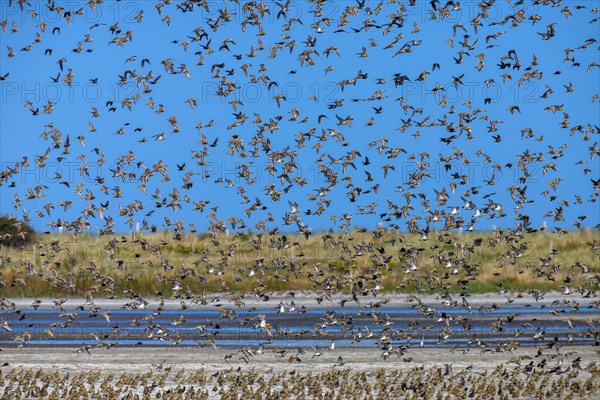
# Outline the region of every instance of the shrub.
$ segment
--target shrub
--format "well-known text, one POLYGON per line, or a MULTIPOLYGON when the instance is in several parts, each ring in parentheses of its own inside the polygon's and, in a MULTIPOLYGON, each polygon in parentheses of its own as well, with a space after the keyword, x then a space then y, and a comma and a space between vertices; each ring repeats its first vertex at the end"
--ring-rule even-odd
POLYGON ((22 247, 33 242, 35 234, 34 229, 29 224, 24 221, 17 220, 14 216, 2 215, 0 218, 0 244, 15 247, 22 247))

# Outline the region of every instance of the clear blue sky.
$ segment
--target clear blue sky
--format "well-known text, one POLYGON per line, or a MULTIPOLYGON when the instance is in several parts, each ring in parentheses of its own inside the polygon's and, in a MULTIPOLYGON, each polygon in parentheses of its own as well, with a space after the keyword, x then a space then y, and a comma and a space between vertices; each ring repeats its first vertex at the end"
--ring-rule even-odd
MULTIPOLYGON (((6 32, 0 31, 0 76, 10 75, 0 82, 0 154, 3 171, 26 157, 32 163, 0 186, 0 212, 20 215, 25 208, 37 229, 46 230, 50 221, 77 219, 90 204, 72 192, 80 182, 95 195, 94 206, 111 201, 104 215, 113 215, 118 230, 127 231, 126 216, 119 216, 119 209, 138 200, 146 206, 133 217, 136 222, 146 219, 160 228, 166 216, 206 230, 211 206, 217 206, 219 218, 242 218, 248 229, 271 213, 276 219, 266 227, 287 229, 280 219, 291 209, 287 201, 298 202, 303 222, 315 229, 335 228, 329 217, 353 213, 352 226, 376 227, 382 213, 388 213, 386 198, 402 207, 406 190, 425 194, 432 208, 450 212, 449 206, 464 206, 460 197, 472 186, 480 186, 479 193, 468 198, 480 209, 492 201, 504 205, 505 218, 480 218, 475 228, 514 227, 514 203, 507 188, 519 184, 518 154, 543 153, 544 161, 533 163, 526 183, 529 202, 520 212, 529 215, 533 226, 544 224, 571 229, 578 216, 587 215, 581 224, 587 228, 599 223, 600 215, 591 180, 599 178, 599 157, 590 158, 590 147, 598 141, 599 107, 591 98, 600 92, 600 68, 587 66, 599 62, 598 43, 585 40, 598 38, 598 1, 564 1, 556 7, 524 3, 515 7, 503 1, 494 2, 475 33, 471 21, 477 15, 479 2, 464 2, 445 19, 430 20, 429 1, 406 7, 404 27, 393 26, 387 34, 373 26, 355 33, 370 18, 375 26, 386 23, 399 6, 382 2, 380 13, 367 15, 363 7, 336 33, 342 12, 355 1, 326 2, 320 18, 330 18, 330 27, 321 22, 322 32, 315 31, 314 3, 292 2, 286 16, 277 17, 279 6, 273 2, 263 3, 271 9, 261 22, 265 35, 257 38, 258 26, 247 25, 244 33, 241 24, 247 14, 240 5, 226 3, 232 17, 215 31, 206 23, 227 7, 222 1, 210 2, 208 11, 198 7, 186 13, 177 10, 177 0, 163 7, 159 16, 153 2, 106 1, 92 10, 83 2, 55 2, 73 12, 72 25, 49 9, 43 1, 30 1, 21 12, 17 3, 2 2, 0 21, 6 21, 6 32), (266 122, 280 114, 279 130, 265 133, 273 150, 296 150, 297 175, 309 182, 304 186, 295 185, 276 202, 272 202, 264 187, 272 182, 278 191, 288 186, 264 170, 269 161, 264 152, 253 158, 251 141, 256 132, 255 112, 266 122), (337 163, 338 183, 325 198, 332 202, 322 216, 304 215, 318 206, 307 198, 325 185, 316 160, 324 153, 338 160, 354 149, 362 155, 344 173, 337 163), (118 158, 133 150, 136 158, 126 170, 140 176, 144 169, 162 161, 171 180, 163 182, 157 173, 146 183, 148 195, 143 193, 137 180, 123 182, 111 175, 118 158), (459 129, 458 113, 481 109, 487 120, 476 118, 468 123, 475 138, 468 140, 464 132, 448 146, 439 140, 450 135, 444 126, 416 126, 416 122, 446 119, 459 129), (45 167, 38 168, 34 160, 54 143, 39 136, 50 123, 71 141, 70 154, 62 155, 63 148, 51 149, 45 167), (191 201, 175 212, 165 206, 144 218, 175 187, 194 201, 208 200, 204 213, 193 211, 191 201), (418 188, 408 189, 406 180, 424 150, 430 153, 429 177, 418 188), (133 77, 118 85, 126 70, 162 77, 146 94, 133 77), (197 165, 191 151, 202 151, 199 132, 218 145, 209 148, 205 167, 197 165), (402 147, 407 151, 392 159, 367 144, 385 137, 390 148, 402 147), (313 66, 301 65, 299 58, 309 35, 316 39, 313 66), (348 200, 345 175, 365 191, 379 182, 379 190, 348 200), (449 172, 438 159, 452 154, 455 145, 471 163, 467 165, 454 161, 449 172), (227 155, 228 142, 234 134, 243 140, 249 156, 227 155), (236 89, 227 99, 214 95, 223 76, 236 83, 236 89), (403 132, 396 130, 410 117, 399 104, 398 98, 423 112, 412 116, 412 125, 403 132), (330 135, 317 154, 314 148, 323 127, 338 130, 345 140, 330 135), (279 86, 251 83, 240 67, 247 63, 250 75, 266 75, 279 86), (242 126, 227 129, 235 120, 230 100, 239 99, 238 109, 249 117, 242 126), (513 49, 522 65, 520 70, 496 66, 513 49), (454 25, 462 23, 474 47, 456 64, 465 32, 454 25), (240 163, 248 163, 256 181, 250 185, 235 172, 240 163), (171 58, 177 71, 185 63, 190 74, 168 74, 160 62, 171 58), (560 200, 568 200, 563 222, 544 215, 560 206, 560 200), (542 75, 518 85, 535 55, 539 64, 530 68, 542 75), (26 200, 28 189, 45 184, 44 199, 26 200), (446 206, 436 207, 435 191, 444 188, 451 194, 446 206), (468 176, 468 183, 450 192, 453 172, 468 176), (206 30, 213 53, 206 53, 207 38, 192 42, 194 28, 206 30), (299 150, 294 139, 316 127, 316 134, 299 150), (267 208, 247 216, 244 211, 258 197, 267 208), (122 46, 108 42, 130 30, 133 38, 122 46), (376 201, 375 215, 357 215, 357 206, 365 207, 376 201), (586 142, 579 130, 570 135, 570 129, 581 124, 586 131, 589 123, 593 129, 586 142), (563 105, 570 126, 562 129, 563 111, 552 112, 545 107, 563 105), (338 82, 355 78, 359 70, 369 75, 342 89, 338 82), (129 111, 120 101, 140 93, 140 100, 129 111), (491 177, 493 164, 503 165, 492 187, 483 182, 491 177), (513 28, 511 19, 503 20, 523 9, 525 20, 513 28), (395 88, 393 74, 405 75, 412 81, 395 88), (392 56, 409 41, 418 41, 411 52, 392 56), (352 126, 338 126, 336 116, 353 116, 352 126), (182 189, 182 177, 192 170, 191 189, 182 189), (439 85, 446 89, 447 106, 439 105, 443 92, 432 93, 439 85), (554 37, 542 40, 550 23, 556 23, 554 37), (553 160, 549 145, 557 150, 564 144, 563 156, 553 160), (275 58, 269 58, 270 46, 284 45, 275 58), (380 89, 384 91, 382 100, 365 101, 380 89), (495 132, 488 132, 489 120, 501 120, 495 132), (91 176, 80 175, 84 155, 91 176), (287 32, 282 27, 294 17, 301 18, 287 32), (555 192, 547 183, 558 177, 563 177, 555 192), (243 204, 238 188, 243 187, 251 203, 243 204), (520 131, 531 127, 535 137, 522 138, 520 131), (42 113, 48 100, 55 104, 52 114, 42 113), (218 50, 226 38, 233 39, 228 51, 218 50), (336 45, 342 57, 333 52, 327 58, 323 51, 336 45), (178 133, 174 133, 168 118, 177 116, 178 133), (105 163, 98 167, 95 149, 104 154, 105 163), (48 217, 42 207, 50 202, 56 207, 48 217), (287 99, 278 106, 273 96, 284 93, 287 99), (485 53, 485 66, 478 71, 479 53, 485 53), (71 69, 73 75, 71 88, 63 80, 71 69), (490 156, 490 164, 475 154, 479 150, 490 156), (121 34, 111 34, 109 28, 118 22, 121 34), (18 212, 13 206, 16 193, 22 201, 18 212), (122 198, 112 197, 114 186, 121 188, 122 198), (289 121, 293 108, 300 112, 297 121, 289 121), (70 210, 58 206, 60 201, 72 201, 70 210), (214 120, 213 126, 197 129, 196 125, 214 120), (404 35, 393 48, 385 49, 400 34, 404 35), (430 71, 425 81, 416 81, 424 70, 430 71), (462 76, 462 85, 454 88, 454 77, 462 76), (340 108, 328 108, 336 100, 344 100, 340 108), (385 179, 382 165, 393 164, 385 179), (543 174, 543 166, 551 163, 556 167, 543 174), (155 103, 154 111, 145 105, 151 97, 155 103), (206 65, 197 66, 200 50, 206 65), (231 179, 233 188, 216 178, 231 179), (568 47, 574 60, 564 60, 568 47), (152 137, 164 133, 166 140, 158 141, 152 137), (185 101, 196 98, 195 110, 185 101), (503 73, 509 73, 512 78, 503 83, 503 73), (159 188, 161 199, 150 197, 159 188), (366 183, 367 170, 375 180, 366 183), (40 112, 35 116, 25 102, 40 112), (256 57, 247 57, 254 45, 256 57), (169 15, 170 26, 160 20, 169 15), (166 112, 155 113, 161 103, 166 112), (57 61, 65 58, 62 72, 57 61), (134 18, 144 11, 140 24, 134 18), (102 115, 93 118, 92 107, 102 115), (106 184, 108 195, 98 189, 106 184), (106 102, 114 101, 115 113, 106 102), (521 112, 506 110, 517 105, 521 112), (16 55, 8 57, 8 45, 16 55), (496 39, 485 38, 503 31, 496 39), (266 49, 258 50, 259 38, 266 49), (90 120, 97 131, 89 132, 90 120), (288 43, 297 42, 290 53, 288 43), (83 135, 85 147, 76 138, 83 135), (189 40, 187 52, 181 44, 189 40), (38 32, 41 42, 33 44, 38 32), (83 50, 75 53, 79 41, 83 50), (145 57, 151 63, 140 66, 145 57), (541 97, 550 87, 552 94, 541 97), (453 37, 454 48, 446 42, 453 37), (491 136, 500 134, 500 143, 491 136), (367 156, 371 165, 362 165, 367 156), (572 14, 567 19, 565 5, 572 14), (364 47, 368 57, 360 57, 364 47), (564 89, 572 83, 574 91, 564 89), (372 117, 374 125, 365 126, 372 117)), ((416 197, 410 217, 429 215, 416 197)), ((460 214, 468 223, 475 211, 462 209, 460 214)), ((104 225, 100 218, 89 218, 92 227, 104 225)), ((374 10, 380 2, 366 1, 365 6, 374 10)), ((391 221, 406 229, 405 218, 391 221)), ((320 163, 330 165, 329 156, 320 163)))

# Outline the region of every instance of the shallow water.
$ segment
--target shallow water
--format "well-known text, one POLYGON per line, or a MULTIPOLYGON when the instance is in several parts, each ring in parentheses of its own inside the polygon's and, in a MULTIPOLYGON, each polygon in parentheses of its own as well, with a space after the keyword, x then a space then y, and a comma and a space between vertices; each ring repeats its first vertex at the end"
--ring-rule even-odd
POLYGON ((8 321, 12 331, 0 330, 0 346, 15 346, 19 343, 15 338, 26 333, 31 336, 26 345, 47 346, 69 346, 96 345, 95 335, 105 343, 113 342, 120 346, 170 346, 175 340, 179 346, 195 346, 209 339, 215 340, 218 346, 239 348, 263 344, 267 347, 329 347, 334 340, 337 347, 376 348, 383 329, 388 330, 389 342, 395 347, 407 345, 429 347, 475 347, 474 338, 495 345, 515 340, 521 345, 540 345, 542 341, 533 339, 534 334, 545 331, 545 343, 556 339, 562 343, 588 345, 594 342, 594 328, 583 320, 597 318, 596 309, 587 308, 573 309, 569 307, 511 307, 507 305, 481 312, 462 308, 441 308, 427 318, 414 308, 385 308, 376 311, 381 319, 389 318, 387 325, 376 324, 370 309, 350 307, 327 312, 334 317, 326 320, 326 309, 309 309, 304 314, 296 311, 281 313, 274 309, 263 309, 252 311, 244 309, 234 310, 237 315, 235 319, 220 318, 221 312, 215 309, 164 310, 159 313, 148 310, 103 309, 99 312, 110 311, 110 323, 99 314, 90 317, 88 310, 68 309, 64 312, 76 314, 76 320, 66 327, 54 326, 53 337, 43 332, 54 323, 62 324, 68 320, 55 309, 27 309, 0 312, 0 316, 8 321), (257 314, 265 314, 268 322, 272 327, 272 337, 258 327, 257 314), (152 333, 156 333, 160 326, 169 331, 162 337, 148 337, 152 333), (445 339, 440 337, 440 331, 448 326, 453 334, 445 339), (490 324, 500 320, 505 321, 500 329, 493 329, 490 324), (360 331, 363 338, 358 343, 351 340, 360 331), (153 316, 152 324, 140 320, 149 315, 153 316), (172 325, 181 315, 186 319, 183 323, 172 325), (574 328, 570 328, 566 322, 567 317, 573 320, 574 328), (462 318, 469 320, 466 328, 458 321, 462 318), (141 322, 138 326, 130 325, 132 318, 141 322), (510 322, 506 318, 513 313, 519 314, 510 322), (443 312, 449 323, 439 320, 443 312), (205 325, 205 332, 201 333, 196 327, 205 325), (366 339, 368 328, 373 334, 372 338, 366 339), (353 322, 341 325, 344 318, 353 322), (552 309, 559 315, 549 314, 552 309))

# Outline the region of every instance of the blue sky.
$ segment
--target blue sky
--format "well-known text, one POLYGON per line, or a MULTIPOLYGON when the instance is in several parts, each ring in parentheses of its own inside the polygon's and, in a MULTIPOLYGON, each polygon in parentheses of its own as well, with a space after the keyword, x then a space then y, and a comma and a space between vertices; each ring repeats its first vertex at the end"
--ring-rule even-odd
MULTIPOLYGON (((480 209, 491 201, 504 207, 505 218, 480 217, 475 228, 514 227, 515 203, 507 189, 514 185, 526 186, 529 200, 519 212, 529 215, 533 227, 546 224, 570 229, 579 216, 588 215, 581 225, 587 228, 599 223, 600 216, 591 180, 600 178, 598 157, 590 158, 590 148, 598 141, 599 103, 591 100, 599 91, 599 68, 587 66, 599 62, 598 44, 585 41, 598 38, 597 1, 565 2, 555 8, 526 2, 519 6, 495 1, 475 33, 471 21, 480 10, 477 2, 464 2, 445 19, 430 20, 429 1, 406 7, 404 27, 394 27, 387 33, 373 26, 355 33, 369 19, 380 26, 399 6, 384 2, 378 16, 361 9, 337 32, 341 13, 356 2, 325 2, 321 17, 315 17, 313 3, 291 1, 288 13, 277 19, 278 4, 265 1, 270 10, 261 23, 266 35, 257 37, 258 28, 249 24, 242 30, 245 11, 236 3, 208 2, 208 11, 197 6, 192 13, 177 11, 177 1, 163 7, 159 16, 153 2, 106 1, 92 10, 83 2, 55 2, 67 10, 84 10, 69 23, 40 1, 31 1, 22 12, 16 3, 2 2, 0 21, 7 21, 6 32, 1 32, 0 76, 10 75, 0 82, 0 157, 4 171, 27 156, 32 165, 23 168, 0 187, 0 212, 20 215, 26 209, 36 229, 46 230, 50 221, 77 219, 90 204, 72 191, 80 182, 96 196, 90 203, 97 207, 109 200, 110 204, 104 214, 113 216, 118 231, 128 231, 127 216, 119 216, 119 209, 138 200, 146 206, 132 218, 162 227, 164 216, 206 230, 211 206, 217 206, 220 219, 241 218, 248 229, 271 213, 276 220, 266 227, 292 231, 296 227, 281 225, 290 201, 298 203, 303 223, 315 229, 337 228, 329 217, 353 213, 352 226, 373 228, 381 221, 380 214, 389 212, 386 199, 403 207, 407 190, 427 197, 432 210, 450 211, 452 206, 462 207, 465 192, 476 185, 481 188, 469 198, 480 209), (273 177, 264 168, 270 164, 266 152, 251 156, 251 140, 256 133, 255 112, 265 122, 280 115, 279 130, 264 133, 274 151, 296 151, 296 175, 308 181, 302 188, 296 183, 274 203, 264 188, 271 183, 280 191, 289 185, 280 181, 281 164, 273 177), (480 109, 479 116, 469 123, 474 139, 468 140, 464 132, 448 146, 439 140, 450 135, 444 126, 416 126, 416 122, 444 120, 459 127, 458 113, 480 109), (339 172, 338 182, 325 198, 332 202, 321 216, 304 214, 319 207, 308 198, 326 184, 319 163, 339 172), (45 167, 36 166, 34 159, 54 144, 39 135, 54 128, 71 139, 70 154, 63 154, 63 148, 51 149, 45 167), (428 177, 415 189, 405 183, 424 151, 430 152, 428 177), (145 94, 132 77, 123 85, 118 84, 127 69, 161 78, 145 94), (519 183, 518 155, 528 151, 545 159, 529 165, 531 177, 523 185, 519 183), (167 207, 155 208, 155 204, 174 190, 191 200, 175 212, 167 207), (146 183, 147 195, 139 187, 139 175, 160 161, 167 167, 168 182, 158 173, 146 183), (367 144, 386 137, 389 148, 402 147, 406 152, 391 160, 367 144), (112 175, 118 160, 132 151, 136 159, 123 168, 137 179, 122 181, 112 175), (302 66, 298 58, 309 35, 316 40, 313 66, 302 66), (202 152, 200 132, 217 145, 210 148, 204 167, 196 164, 192 151, 202 152), (249 156, 227 155, 228 142, 234 134, 243 140, 249 156), (377 183, 380 188, 349 201, 346 177, 365 191, 377 183), (497 65, 513 49, 522 65, 520 69, 500 69, 497 65), (465 32, 458 26, 454 37, 453 26, 462 23, 474 47, 456 64, 465 32), (236 108, 249 117, 243 125, 227 129, 235 120, 231 103, 234 98, 242 102, 236 108), (226 98, 214 95, 224 75, 237 88, 226 98), (439 157, 450 157, 456 146, 471 163, 453 160, 447 172, 439 157), (207 23, 228 7, 232 18, 214 31, 207 23), (251 82, 240 67, 249 62, 248 72, 257 77, 266 74, 277 86, 251 82), (161 62, 171 58, 177 70, 185 63, 190 75, 167 73, 161 62), (536 55, 539 77, 518 84, 536 55), (329 134, 318 153, 314 148, 323 129, 342 133, 343 141, 329 134), (344 173, 340 159, 353 149, 361 153, 344 173), (297 135, 315 128, 317 133, 302 148, 297 148, 297 135), (561 199, 569 201, 561 222, 546 214, 560 206, 561 199), (235 173, 246 162, 256 182, 249 184, 235 173), (28 188, 44 185, 45 198, 26 200, 28 188), (445 187, 451 197, 444 206, 436 206, 435 191, 445 187), (526 18, 515 27, 501 21, 522 9, 526 18), (194 30, 200 26, 207 32, 212 53, 206 51, 207 38, 193 42, 194 30), (451 192, 452 174, 467 175, 468 183, 451 192), (268 208, 248 215, 244 212, 257 198, 268 208), (108 42, 130 30, 133 38, 122 46, 108 42), (358 208, 376 203, 375 214, 357 215, 358 208), (354 79, 359 71, 369 75, 341 89, 340 81, 354 79), (353 116, 352 126, 338 126, 336 116, 353 116), (209 201, 203 213, 192 211, 192 202, 209 201), (139 94, 139 101, 129 110, 120 102, 139 94), (397 88, 392 81, 395 73, 411 79, 397 88), (493 186, 487 185, 496 163, 502 166, 493 186), (584 141, 580 130, 570 135, 571 127, 593 128, 584 141), (405 44, 415 40, 411 52, 392 56, 405 44), (182 188, 182 177, 191 170, 192 188, 182 188), (323 18, 330 18, 330 27, 321 22, 322 33, 310 25, 323 18), (544 41, 542 36, 555 21, 555 35, 544 41), (270 46, 284 45, 275 58, 269 58, 270 46), (500 120, 497 132, 488 132, 489 120, 500 120), (555 192, 547 183, 558 177, 564 178, 555 192), (423 113, 405 112, 398 99, 423 113), (179 132, 174 133, 168 118, 176 115, 179 132), (48 100, 55 104, 51 115, 42 112, 48 100), (534 137, 522 139, 521 130, 531 127, 534 137), (323 53, 330 46, 337 46, 341 56, 323 53), (443 91, 433 92, 436 87, 445 88, 446 106, 439 105, 443 91), (403 132, 396 129, 411 117, 413 124, 403 132), (282 27, 295 17, 301 19, 286 32, 282 27), (63 81, 70 68, 73 75, 71 88, 63 81), (33 43, 37 32, 42 40, 27 51, 20 50, 33 43), (554 113, 544 108, 561 104, 565 110, 554 113), (55 208, 49 217, 42 207, 50 202, 55 208), (565 145, 560 158, 548 151, 565 145), (117 22, 122 33, 115 35, 108 29, 117 22), (564 112, 569 115, 567 129, 560 127, 564 112), (381 100, 364 100, 383 89, 381 100), (575 61, 565 60, 566 48, 571 48, 575 61), (484 53, 485 67, 477 69, 480 53, 484 53), (123 192, 121 198, 112 197, 115 185, 123 192), (198 129, 196 125, 213 120, 215 125, 198 129), (72 201, 71 208, 64 211, 59 202, 72 201), (425 81, 416 81, 422 71, 429 71, 425 81), (80 175, 80 166, 87 166, 90 176, 80 175), (489 155, 491 163, 476 154, 480 150, 489 155), (13 207, 16 194, 22 201, 18 210, 13 207), (383 165, 394 164, 384 179, 383 165), (230 51, 218 50, 227 38, 230 51), (300 113, 296 121, 289 121, 295 108, 300 113), (105 164, 97 165, 98 154, 104 154, 105 164), (462 76, 462 85, 454 86, 454 77, 462 76), (572 14, 568 19, 562 11, 568 5, 572 14), (242 204, 241 187, 250 203, 242 204), (394 48, 384 49, 401 34, 394 48), (278 107, 275 95, 286 95, 278 107), (38 116, 23 104, 30 101, 38 116), (365 182, 367 171, 373 176, 373 182, 365 182), (145 106, 151 96, 156 108, 145 106), (330 106, 341 99, 344 103, 335 109, 330 106), (195 97, 195 109, 185 101, 195 97), (198 66, 199 51, 206 64, 198 66), (42 22, 48 22, 44 33, 39 29, 42 22), (92 117, 92 106, 102 115, 92 117), (506 110, 517 105, 521 113, 506 110), (167 138, 159 141, 152 137, 162 134, 167 138), (259 38, 266 49, 257 50, 259 38), (16 56, 7 57, 9 45, 16 56), (57 62, 65 57, 62 72, 57 62), (504 72, 513 78, 503 83, 504 72), (170 26, 160 20, 169 15, 170 26), (161 103, 166 112, 155 113, 161 103), (254 45, 256 57, 248 57, 254 45), (105 184, 108 195, 98 190, 105 184), (74 52, 80 41, 83 51, 74 52), (287 45, 297 42, 291 53, 287 45), (85 147, 76 139, 83 135, 85 147), (181 43, 189 40, 187 52, 181 43), (495 39, 485 37, 504 32, 495 39), (90 120, 96 130, 89 133, 90 120), (151 63, 140 66, 145 57, 151 63)), ((413 198, 411 216, 427 217, 419 198, 413 198)), ((475 211, 462 209, 460 214, 468 223, 475 211)), ((90 217, 91 226, 103 227, 102 219, 90 217)), ((406 230, 405 217, 392 222, 406 230)), ((365 6, 374 10, 380 2, 366 1, 365 6)))

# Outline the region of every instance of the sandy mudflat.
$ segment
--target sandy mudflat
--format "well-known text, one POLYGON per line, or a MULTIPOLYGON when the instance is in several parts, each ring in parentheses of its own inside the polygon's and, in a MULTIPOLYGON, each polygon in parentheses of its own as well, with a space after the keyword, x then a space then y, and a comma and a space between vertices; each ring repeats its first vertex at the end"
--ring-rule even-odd
MULTIPOLYGON (((500 353, 482 353, 475 348, 466 354, 461 350, 423 348, 408 349, 402 357, 394 354, 385 361, 381 358, 381 351, 377 349, 322 349, 322 356, 312 358, 313 352, 309 349, 299 356, 302 362, 288 362, 289 355, 297 355, 296 349, 287 349, 284 358, 277 356, 273 349, 265 349, 263 354, 257 354, 247 363, 239 359, 240 350, 232 349, 192 348, 188 347, 142 348, 128 348, 94 349, 91 356, 72 347, 31 347, 22 349, 12 348, 4 348, 0 353, 2 363, 8 362, 10 366, 4 366, 2 370, 14 368, 42 368, 65 372, 72 372, 88 368, 101 370, 106 373, 133 372, 143 372, 153 369, 152 365, 165 361, 164 366, 176 369, 217 371, 240 367, 267 371, 273 368, 277 370, 320 371, 331 370, 339 356, 343 357, 344 367, 358 371, 365 371, 383 369, 408 370, 418 367, 442 366, 447 363, 452 363, 453 369, 458 370, 472 367, 471 371, 482 371, 486 369, 493 369, 500 365, 508 367, 517 365, 509 362, 523 356, 530 357, 537 362, 547 357, 549 366, 558 365, 560 358, 554 350, 544 350, 542 356, 534 357, 537 351, 530 348, 500 353), (234 356, 226 362, 224 357, 229 354, 234 356), (410 358, 411 362, 404 362, 410 358)), ((564 363, 577 357, 581 357, 583 366, 595 362, 600 363, 600 354, 598 348, 578 346, 570 348, 565 346, 559 350, 564 363)), ((531 361, 527 359, 520 362, 524 365, 531 361)))
POLYGON ((594 398, 600 394, 598 361, 600 356, 596 348, 578 346, 572 348, 564 347, 558 352, 546 349, 538 356, 530 349, 518 349, 511 353, 454 352, 436 349, 411 349, 402 356, 394 355, 384 362, 377 349, 357 349, 324 350, 322 356, 312 358, 311 353, 297 355, 302 361, 290 361, 289 356, 296 356, 296 350, 291 350, 280 357, 270 349, 251 357, 248 363, 241 361, 239 350, 175 348, 117 348, 97 350, 90 355, 71 348, 40 348, 4 349, 1 353, 2 363, 9 363, 0 368, 0 398, 45 398, 152 399, 156 398, 181 399, 191 398, 222 399, 280 399, 287 398, 322 399, 371 398, 514 399, 518 398, 581 399, 594 398), (339 356, 343 357, 343 365, 335 366, 339 356), (226 361, 227 354, 233 356, 226 361))
MULTIPOLYGON (((257 301, 252 295, 246 295, 243 300, 246 308, 256 307, 259 309, 274 308, 281 302, 288 303, 294 300, 298 307, 303 305, 309 308, 329 308, 339 306, 339 302, 344 299, 349 300, 351 295, 335 294, 331 296, 331 301, 325 299, 321 302, 317 302, 316 299, 323 296, 318 292, 295 292, 293 297, 287 292, 270 294, 270 301, 257 301)), ((525 294, 521 297, 511 292, 510 296, 512 300, 511 306, 528 306, 532 307, 549 306, 555 301, 566 302, 576 301, 583 308, 587 307, 597 298, 585 298, 577 294, 567 295, 557 292, 544 293, 542 300, 536 301, 531 295, 525 294)), ((400 307, 409 307, 415 303, 407 301, 413 296, 406 294, 381 294, 376 297, 371 295, 358 297, 363 306, 384 300, 388 303, 380 305, 381 309, 400 307)), ((506 296, 495 293, 469 295, 468 300, 474 307, 481 305, 488 306, 493 303, 506 304, 506 296)), ((99 297, 94 299, 95 304, 104 309, 110 309, 119 308, 132 300, 128 298, 118 298, 110 299, 99 297)), ((212 309, 217 304, 232 306, 229 293, 208 295, 209 305, 212 309)), ((16 308, 23 310, 31 309, 33 298, 7 298, 8 301, 14 303, 16 308)), ((433 306, 441 306, 445 300, 435 295, 421 295, 420 299, 423 303, 433 306)), ((64 304, 64 308, 74 308, 85 303, 85 299, 79 298, 68 298, 64 304)), ((180 300, 166 299, 162 303, 163 309, 179 309, 181 305, 180 300)), ((52 300, 61 300, 58 298, 42 298, 38 309, 49 309, 56 308, 52 300)), ((146 308, 151 309, 159 305, 159 301, 152 297, 144 298, 149 303, 146 308)), ((450 296, 460 303, 461 298, 458 294, 450 296)), ((188 300, 187 303, 192 307, 196 307, 192 301, 188 300)), ((356 306, 351 300, 347 306, 356 306)))

